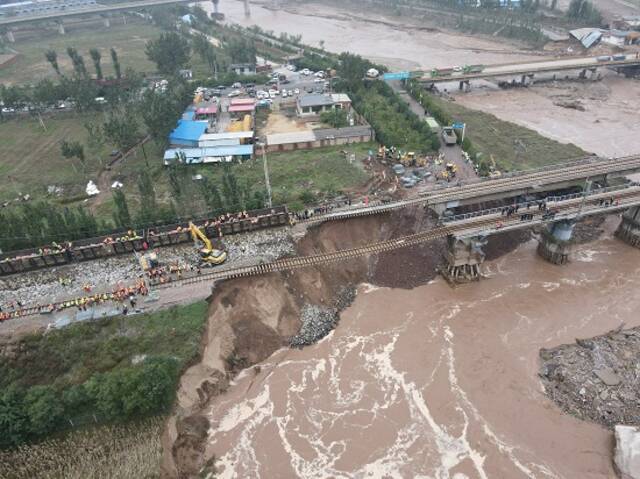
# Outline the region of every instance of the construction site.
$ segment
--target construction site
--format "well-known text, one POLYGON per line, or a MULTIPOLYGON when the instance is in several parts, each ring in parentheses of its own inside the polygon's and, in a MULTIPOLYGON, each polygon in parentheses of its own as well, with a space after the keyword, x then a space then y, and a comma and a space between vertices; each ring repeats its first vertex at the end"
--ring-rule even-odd
MULTIPOLYGON (((169 134, 166 149, 155 160, 165 168, 189 167, 189 178, 237 164, 252 168, 253 188, 264 190, 263 207, 225 211, 135 228, 117 228, 97 236, 55 242, 0 254, 0 365, 1 408, 0 477, 269 477, 640 478, 639 318, 640 160, 636 118, 640 46, 635 42, 633 13, 605 3, 602 16, 612 26, 589 31, 593 44, 570 22, 549 32, 543 48, 497 34, 461 32, 443 6, 443 27, 427 18, 437 5, 409 3, 396 8, 369 1, 367 16, 356 5, 234 2, 201 6, 220 21, 253 29, 255 35, 300 34, 317 59, 345 51, 360 55, 340 73, 327 68, 317 82, 292 63, 274 64, 269 84, 216 90, 193 82, 194 96, 169 134), (295 203, 279 204, 273 198, 293 198, 278 181, 283 161, 325 154, 354 176, 339 190, 309 172, 295 203), (351 69, 359 71, 348 78, 348 94, 332 90, 351 69), (111 447, 89 436, 107 426, 111 447), (78 453, 82 449, 99 465, 91 473, 78 453), (330 128, 327 112, 345 119, 330 128), (390 134, 394 121, 408 132, 390 134), (115 456, 136 457, 118 465, 115 456), (261 97, 272 86, 280 94, 261 97)), ((569 5, 541 7, 554 25, 569 5)), ((466 22, 482 23, 472 9, 466 22)))

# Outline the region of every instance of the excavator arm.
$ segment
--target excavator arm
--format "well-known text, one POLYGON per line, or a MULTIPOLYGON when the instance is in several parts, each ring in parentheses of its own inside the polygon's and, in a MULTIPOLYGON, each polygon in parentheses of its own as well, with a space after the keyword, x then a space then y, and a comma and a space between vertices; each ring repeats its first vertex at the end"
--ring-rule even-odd
POLYGON ((189 228, 192 237, 195 242, 200 241, 203 243, 205 250, 210 251, 213 249, 211 241, 207 237, 196 225, 189 221, 189 228))

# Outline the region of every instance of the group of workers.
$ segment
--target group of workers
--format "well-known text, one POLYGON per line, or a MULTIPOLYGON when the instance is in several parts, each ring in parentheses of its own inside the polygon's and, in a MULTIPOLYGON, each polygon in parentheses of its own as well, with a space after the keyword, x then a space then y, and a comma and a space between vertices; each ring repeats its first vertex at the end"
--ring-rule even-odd
MULTIPOLYGON (((41 314, 49 314, 62 311, 71 308, 77 308, 78 311, 85 311, 89 308, 109 302, 119 303, 123 308, 123 313, 127 314, 128 310, 127 301, 133 309, 137 302, 137 296, 146 296, 149 292, 144 280, 140 279, 133 286, 127 287, 118 286, 111 293, 97 293, 76 298, 56 303, 51 303, 37 307, 37 312, 41 314)), ((17 302, 18 308, 10 307, 8 311, 4 311, 0 307, 0 322, 24 316, 31 313, 34 308, 26 308, 19 302, 17 302)))
POLYGON ((136 240, 144 238, 138 234, 135 230, 128 230, 126 234, 122 236, 114 238, 110 237, 105 238, 102 243, 105 244, 112 244, 118 242, 124 242, 136 240))

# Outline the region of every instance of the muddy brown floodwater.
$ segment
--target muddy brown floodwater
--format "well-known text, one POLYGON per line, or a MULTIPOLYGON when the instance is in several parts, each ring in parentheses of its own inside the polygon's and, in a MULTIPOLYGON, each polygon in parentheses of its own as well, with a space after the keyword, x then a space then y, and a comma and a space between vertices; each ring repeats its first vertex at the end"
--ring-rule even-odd
POLYGON ((204 412, 210 423, 205 457, 215 455, 220 478, 262 477, 267 478, 420 478, 615 478, 611 465, 612 436, 605 428, 567 416, 545 396, 537 376, 539 348, 573 342, 576 337, 590 337, 624 324, 629 327, 638 325, 640 274, 638 251, 610 237, 618 218, 607 220, 605 238, 578 247, 570 267, 552 266, 537 257, 532 241, 486 266, 490 279, 452 290, 441 278, 409 291, 361 285, 355 303, 344 312, 338 328, 318 344, 301 350, 281 349, 259 365, 259 372, 247 369, 236 378, 227 393, 214 400, 204 412))

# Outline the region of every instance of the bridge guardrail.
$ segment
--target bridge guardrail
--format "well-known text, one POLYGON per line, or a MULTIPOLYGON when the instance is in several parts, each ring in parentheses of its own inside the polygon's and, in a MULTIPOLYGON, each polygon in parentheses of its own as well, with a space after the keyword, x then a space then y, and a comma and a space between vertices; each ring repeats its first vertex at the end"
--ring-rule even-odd
MULTIPOLYGON (((639 186, 634 182, 626 184, 596 189, 585 195, 584 193, 575 193, 557 196, 549 196, 544 199, 544 202, 548 203, 552 202, 555 203, 569 200, 576 199, 625 190, 629 188, 639 186)), ((505 211, 511 206, 503 206, 498 207, 445 217, 441 220, 446 223, 500 213, 505 211)), ((525 208, 533 206, 538 206, 542 200, 537 200, 532 202, 517 203, 518 208, 525 208)))

